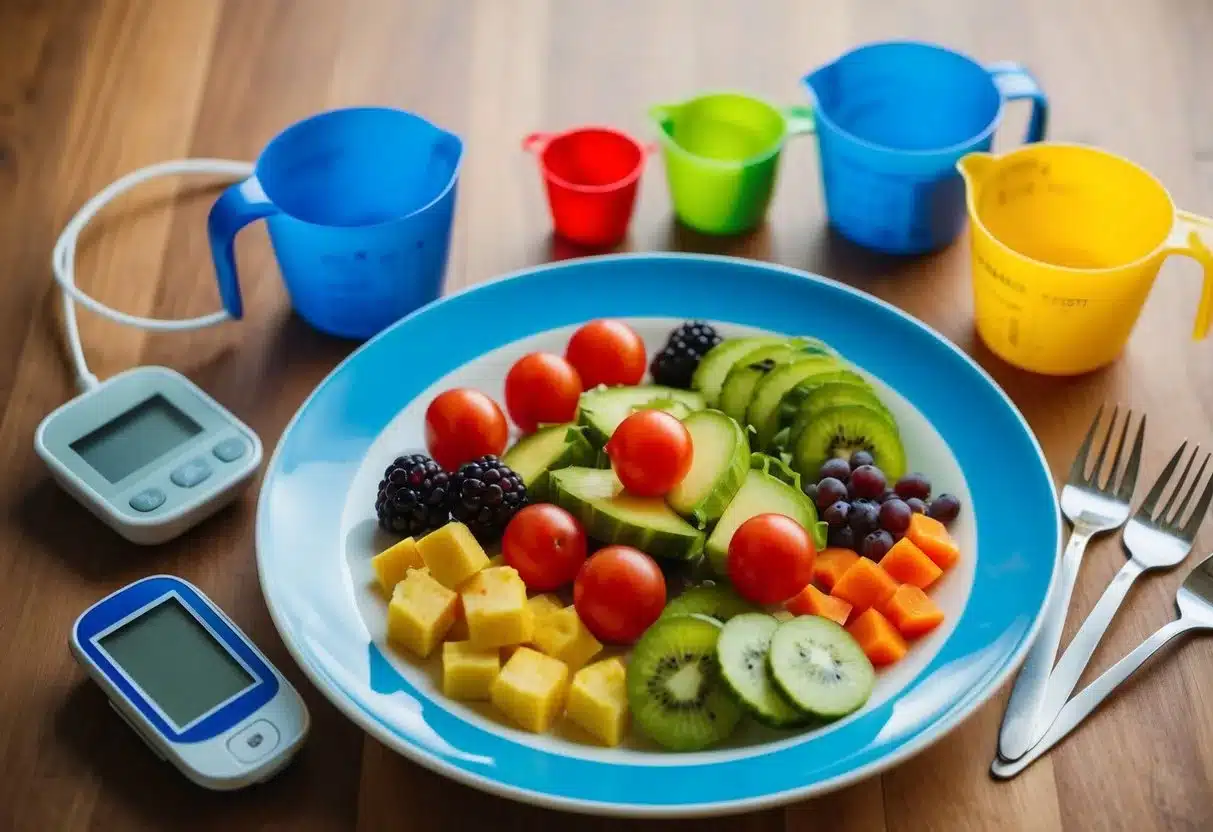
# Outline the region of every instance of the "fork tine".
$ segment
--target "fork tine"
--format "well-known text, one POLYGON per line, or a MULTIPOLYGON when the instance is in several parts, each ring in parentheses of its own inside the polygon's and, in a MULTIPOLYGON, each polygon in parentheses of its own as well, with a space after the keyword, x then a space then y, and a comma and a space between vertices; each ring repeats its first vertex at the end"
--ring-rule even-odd
MULTIPOLYGON (((1117 474, 1120 468, 1120 464, 1126 440, 1130 430, 1132 418, 1132 411, 1130 408, 1127 412, 1115 453, 1110 467, 1105 485, 1101 490, 1109 492, 1115 492, 1117 481, 1117 474)), ((1111 433, 1108 434, 1110 439, 1111 433)))
POLYGON ((1140 519, 1148 522, 1152 520, 1155 505, 1165 489, 1166 485, 1179 462, 1187 446, 1187 439, 1181 445, 1157 479, 1137 512, 1136 516, 1140 519))
MULTIPOLYGON (((1213 498, 1213 477, 1211 476, 1191 516, 1181 533, 1184 539, 1190 542, 1193 541, 1213 498)), ((1204 460, 1208 463, 1211 454, 1204 460)), ((1204 464, 1201 469, 1203 472, 1204 464)))
POLYGON ((1176 481, 1175 485, 1167 501, 1165 506, 1157 516, 1157 520, 1160 525, 1166 525, 1171 516, 1171 510, 1177 500, 1191 470, 1193 463, 1199 452, 1199 445, 1196 445, 1188 459, 1181 475, 1176 481))
POLYGON ((1119 499, 1127 501, 1131 498, 1136 483, 1144 439, 1144 431, 1146 420, 1144 413, 1139 422, 1137 434, 1118 489, 1116 493, 1119 499))
POLYGON ((1102 415, 1103 405, 1100 404, 1088 431, 1078 450, 1070 471, 1069 482, 1080 483, 1085 482, 1085 471, 1088 454, 1102 415))
MULTIPOLYGON (((1206 455, 1193 480, 1189 483, 1188 488, 1174 515, 1167 520, 1168 527, 1179 532, 1181 519, 1185 516, 1186 509, 1190 501, 1200 484, 1210 456, 1206 455)), ((1193 450, 1193 459, 1199 454, 1199 446, 1193 450)), ((1192 466, 1190 459, 1188 467, 1192 466)), ((1185 476, 1187 471, 1185 468, 1185 476)))
POLYGON ((1089 484, 1098 489, 1102 470, 1106 453, 1108 448, 1112 441, 1115 432, 1119 406, 1114 407, 1107 431, 1097 454, 1096 460, 1092 468, 1089 484))

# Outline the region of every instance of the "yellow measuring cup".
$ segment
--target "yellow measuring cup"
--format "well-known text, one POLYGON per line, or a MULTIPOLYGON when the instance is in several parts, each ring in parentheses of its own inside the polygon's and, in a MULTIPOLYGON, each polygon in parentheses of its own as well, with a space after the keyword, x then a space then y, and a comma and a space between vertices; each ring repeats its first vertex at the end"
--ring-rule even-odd
POLYGON ((1197 258, 1204 268, 1204 283, 1195 318, 1194 340, 1207 336, 1213 306, 1213 253, 1200 235, 1213 242, 1213 220, 1177 209, 1165 187, 1150 172, 1119 156, 1093 147, 1046 142, 1024 146, 1001 156, 971 152, 956 163, 966 183, 971 235, 975 319, 978 333, 993 352, 1014 365, 1045 375, 1074 375, 1097 369, 1115 360, 1123 350, 1163 261, 1173 253, 1197 258))

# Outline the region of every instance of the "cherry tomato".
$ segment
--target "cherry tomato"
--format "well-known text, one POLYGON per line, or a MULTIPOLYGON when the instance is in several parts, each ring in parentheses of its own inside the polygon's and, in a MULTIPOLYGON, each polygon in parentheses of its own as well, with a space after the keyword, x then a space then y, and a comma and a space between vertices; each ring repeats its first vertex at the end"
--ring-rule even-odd
POLYGON ((736 530, 729 545, 727 564, 729 577, 738 593, 748 600, 760 604, 776 604, 787 600, 803 590, 811 580, 817 551, 810 533, 794 520, 784 515, 769 513, 755 516, 746 521, 736 530))
POLYGON ((666 412, 651 409, 636 411, 621 422, 604 448, 611 460, 613 469, 626 490, 639 496, 663 496, 684 478, 691 467, 693 456, 693 445, 690 433, 680 420, 666 412))
POLYGON ((584 325, 573 334, 566 348, 565 357, 578 373, 584 389, 588 390, 600 384, 610 385, 634 385, 640 382, 648 368, 644 342, 636 332, 625 323, 615 320, 596 320, 584 325))
POLYGON ((586 560, 587 546, 584 530, 576 518, 565 510, 553 504, 540 503, 526 506, 511 519, 505 530, 502 541, 502 552, 505 562, 516 570, 529 589, 541 592, 555 590, 573 581, 586 560))
POLYGON ((656 562, 647 554, 629 546, 615 545, 601 549, 589 558, 580 569, 574 584, 574 603, 579 617, 594 636, 603 642, 619 644, 633 643, 660 615, 666 603, 666 588, 664 576, 656 562))
POLYGON ((510 369, 505 381, 505 403, 510 416, 524 433, 532 433, 539 423, 558 423, 571 422, 575 416, 582 387, 578 373, 568 361, 554 354, 538 352, 521 357, 510 369))
POLYGON ((508 425, 502 409, 489 397, 480 391, 464 388, 457 388, 443 392, 431 402, 425 414, 426 441, 430 456, 447 471, 454 471, 465 462, 487 454, 500 455, 505 449, 508 438, 508 425))

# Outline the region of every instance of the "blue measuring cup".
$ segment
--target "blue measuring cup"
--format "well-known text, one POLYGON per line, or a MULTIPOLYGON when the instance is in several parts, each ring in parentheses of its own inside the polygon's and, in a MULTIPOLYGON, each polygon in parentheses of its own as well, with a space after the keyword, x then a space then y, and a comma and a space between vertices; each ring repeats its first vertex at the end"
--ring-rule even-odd
POLYGON ((1032 111, 1026 142, 1038 142, 1046 135, 1048 99, 1028 71, 1018 63, 1002 62, 983 66, 967 56, 938 45, 911 41, 869 43, 846 53, 802 78, 813 102, 822 183, 829 221, 842 236, 864 247, 896 255, 920 254, 944 247, 956 238, 966 222, 965 186, 954 164, 965 154, 990 149, 1007 100, 1031 99, 1032 111))
POLYGON ((463 147, 461 139, 416 115, 392 108, 352 108, 327 111, 292 125, 271 140, 256 160, 253 176, 228 188, 212 207, 208 220, 209 239, 222 301, 229 314, 238 319, 243 311, 233 245, 238 232, 251 222, 265 217, 271 243, 294 310, 318 330, 344 338, 365 339, 440 295, 448 256, 457 182, 463 147))

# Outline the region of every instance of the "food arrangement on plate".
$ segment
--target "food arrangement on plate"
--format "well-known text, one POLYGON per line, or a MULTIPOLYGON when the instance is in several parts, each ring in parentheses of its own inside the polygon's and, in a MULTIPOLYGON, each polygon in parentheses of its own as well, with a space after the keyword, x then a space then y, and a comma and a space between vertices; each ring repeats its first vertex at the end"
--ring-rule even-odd
POLYGON ((959 499, 933 492, 927 476, 909 470, 898 424, 872 384, 829 345, 810 337, 768 335, 724 339, 707 323, 691 321, 675 329, 651 361, 644 341, 622 320, 596 320, 575 331, 562 355, 532 352, 515 361, 505 378, 505 409, 477 389, 444 390, 429 403, 425 416, 426 454, 401 455, 386 467, 374 504, 380 527, 401 539, 371 560, 380 590, 388 600, 388 641, 407 656, 441 658, 441 691, 453 699, 487 703, 519 728, 542 734, 563 717, 601 745, 618 746, 632 729, 670 751, 710 748, 730 735, 746 716, 778 729, 803 730, 852 713, 865 705, 881 668, 896 662, 945 619, 927 591, 962 555, 947 529, 961 511, 959 499), (510 419, 523 434, 509 448, 510 419))

